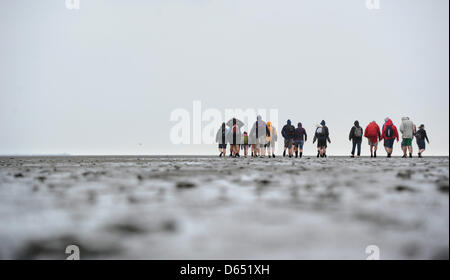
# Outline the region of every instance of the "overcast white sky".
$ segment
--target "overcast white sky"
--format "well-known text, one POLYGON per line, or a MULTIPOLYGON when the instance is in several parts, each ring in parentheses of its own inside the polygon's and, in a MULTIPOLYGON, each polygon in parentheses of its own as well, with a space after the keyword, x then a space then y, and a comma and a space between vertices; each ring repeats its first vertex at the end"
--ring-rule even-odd
MULTIPOLYGON (((449 155, 449 0, 381 0, 381 10, 367 10, 364 0, 271 0, 80 0, 80 10, 67 10, 64 0, 1 0, 0 7, 0 154, 217 154, 215 145, 173 145, 169 138, 171 128, 170 113, 178 107, 192 111, 192 101, 200 100, 204 109, 249 108, 275 108, 279 110, 280 127, 288 117, 295 123, 301 121, 312 136, 314 124, 326 119, 333 143, 329 147, 329 154, 349 154, 350 146, 347 137, 354 120, 358 119, 365 126, 371 119, 379 122, 389 115, 399 127, 401 116, 409 116, 417 124, 425 123, 431 141, 427 155, 449 155)), ((310 142, 305 145, 305 154, 315 153, 315 147, 310 142)), ((399 155, 400 145, 396 143, 395 150, 399 155)), ((368 147, 364 141, 363 149, 366 155, 368 147)))

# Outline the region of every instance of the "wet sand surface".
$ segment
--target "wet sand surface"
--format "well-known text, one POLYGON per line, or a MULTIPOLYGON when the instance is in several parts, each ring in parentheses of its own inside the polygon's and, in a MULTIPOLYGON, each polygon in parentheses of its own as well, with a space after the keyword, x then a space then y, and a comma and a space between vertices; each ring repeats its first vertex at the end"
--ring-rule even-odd
POLYGON ((381 259, 440 259, 449 257, 449 157, 432 157, 419 159, 383 158, 369 158, 353 159, 343 157, 290 159, 278 157, 274 159, 195 157, 0 157, 0 259, 66 259, 65 247, 74 243, 80 247, 81 259, 248 259, 364 259, 368 256, 365 251, 367 245, 378 245, 381 259))

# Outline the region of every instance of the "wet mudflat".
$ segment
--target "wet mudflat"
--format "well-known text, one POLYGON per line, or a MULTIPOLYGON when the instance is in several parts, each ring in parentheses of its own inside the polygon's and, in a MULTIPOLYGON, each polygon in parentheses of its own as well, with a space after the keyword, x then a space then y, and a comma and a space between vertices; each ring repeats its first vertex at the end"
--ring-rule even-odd
POLYGON ((222 259, 364 259, 368 256, 365 251, 368 245, 379 246, 381 259, 440 259, 449 257, 449 157, 437 157, 406 159, 397 158, 353 159, 343 157, 290 159, 282 158, 269 159, 198 157, 0 157, 0 259, 66 259, 65 248, 72 243, 80 247, 82 259, 222 259))

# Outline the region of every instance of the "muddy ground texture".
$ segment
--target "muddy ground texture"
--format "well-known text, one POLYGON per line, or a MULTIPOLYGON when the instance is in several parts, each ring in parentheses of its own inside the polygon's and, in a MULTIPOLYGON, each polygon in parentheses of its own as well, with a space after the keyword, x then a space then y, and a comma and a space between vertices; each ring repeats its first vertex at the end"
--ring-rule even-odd
POLYGON ((449 157, 438 157, 406 159, 367 158, 353 159, 342 157, 289 159, 281 158, 269 159, 201 157, 0 157, 0 259, 66 259, 65 247, 72 244, 79 246, 81 259, 231 259, 364 259, 368 256, 365 251, 368 244, 380 247, 380 259, 440 259, 449 257, 449 157))

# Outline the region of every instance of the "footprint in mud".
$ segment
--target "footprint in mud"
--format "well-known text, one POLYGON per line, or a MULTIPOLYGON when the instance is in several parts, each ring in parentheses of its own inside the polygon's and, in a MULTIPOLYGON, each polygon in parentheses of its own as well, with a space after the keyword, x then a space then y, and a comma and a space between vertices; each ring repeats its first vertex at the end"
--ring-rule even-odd
POLYGON ((443 177, 437 180, 436 181, 437 188, 440 192, 449 194, 449 182, 447 177, 443 177))
POLYGON ((143 234, 147 232, 147 230, 143 227, 137 224, 129 223, 119 223, 107 227, 107 230, 113 232, 117 233, 121 235, 130 235, 143 234))
POLYGON ((447 181, 446 183, 444 183, 438 184, 438 190, 443 193, 447 193, 448 195, 449 191, 449 185, 447 181))
POLYGON ((86 171, 82 173, 82 176, 87 177, 97 177, 101 175, 105 175, 108 173, 105 171, 99 171, 95 172, 91 171, 86 171))
POLYGON ((265 186, 270 184, 271 182, 270 180, 266 179, 258 179, 260 180, 255 180, 256 183, 261 186, 265 186))
POLYGON ((417 190, 411 187, 403 185, 397 185, 395 188, 396 191, 399 192, 416 192, 417 190))
POLYGON ((412 174, 413 174, 413 171, 411 170, 402 170, 404 171, 400 171, 397 173, 397 177, 404 179, 410 179, 412 174))
POLYGON ((177 229, 177 224, 175 220, 167 219, 169 220, 165 220, 155 223, 150 223, 151 225, 148 223, 127 221, 119 222, 110 225, 106 227, 106 231, 122 235, 138 235, 151 233, 162 232, 175 232, 177 229))
POLYGON ((190 182, 177 182, 176 184, 176 188, 179 189, 190 189, 196 187, 196 185, 194 183, 190 182))
POLYGON ((40 176, 36 177, 36 179, 42 183, 47 179, 45 176, 40 176))

